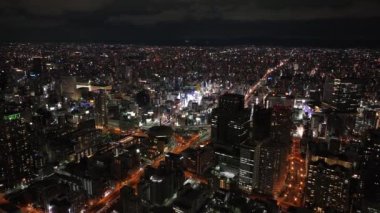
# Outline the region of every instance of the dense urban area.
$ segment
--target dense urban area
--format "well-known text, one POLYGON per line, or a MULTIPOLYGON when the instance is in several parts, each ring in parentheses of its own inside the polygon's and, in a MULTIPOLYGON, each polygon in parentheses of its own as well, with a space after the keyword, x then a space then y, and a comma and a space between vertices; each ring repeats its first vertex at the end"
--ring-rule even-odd
POLYGON ((29 43, 2 43, 0 50, 0 212, 63 213, 86 212, 139 213, 144 212, 173 213, 325 212, 380 213, 380 51, 369 49, 290 48, 246 46, 216 47, 181 46, 146 46, 117 44, 29 43))

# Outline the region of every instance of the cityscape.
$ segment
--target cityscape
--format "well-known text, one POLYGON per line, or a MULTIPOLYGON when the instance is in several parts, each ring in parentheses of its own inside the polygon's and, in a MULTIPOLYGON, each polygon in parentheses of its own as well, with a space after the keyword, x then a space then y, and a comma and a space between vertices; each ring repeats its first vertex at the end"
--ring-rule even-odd
POLYGON ((380 0, 117 0, 0 0, 0 213, 380 213, 380 0))
POLYGON ((147 46, 118 44, 26 43, 9 43, 1 45, 1 103, 0 212, 262 212, 380 212, 380 112, 379 97, 380 51, 364 49, 283 48, 248 46, 214 47, 147 46))

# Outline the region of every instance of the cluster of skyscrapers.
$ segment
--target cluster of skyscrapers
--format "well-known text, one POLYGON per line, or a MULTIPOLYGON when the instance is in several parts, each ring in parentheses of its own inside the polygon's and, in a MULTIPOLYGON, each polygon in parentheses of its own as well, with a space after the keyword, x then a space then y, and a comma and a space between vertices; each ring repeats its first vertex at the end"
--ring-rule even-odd
POLYGON ((380 118, 378 64, 379 53, 370 51, 345 51, 269 48, 230 48, 124 47, 119 49, 114 45, 94 48, 80 44, 77 48, 56 48, 62 51, 45 53, 45 58, 7 53, 2 56, 9 62, 0 61, 0 211, 59 212, 230 212, 380 212, 380 118), (350 67, 368 69, 367 73, 347 73, 350 67), (343 64, 336 60, 343 54, 349 55, 354 62, 348 60, 343 64), (367 55, 372 59, 366 62, 362 55, 367 55), (341 68, 330 72, 334 66, 341 68), (254 61, 257 65, 250 67, 254 61))

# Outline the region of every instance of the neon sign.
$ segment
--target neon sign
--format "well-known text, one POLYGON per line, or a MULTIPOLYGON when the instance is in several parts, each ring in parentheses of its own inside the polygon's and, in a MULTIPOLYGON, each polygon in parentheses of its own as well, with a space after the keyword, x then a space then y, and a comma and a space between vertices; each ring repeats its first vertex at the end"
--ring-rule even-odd
POLYGON ((17 114, 13 114, 7 115, 3 117, 4 119, 5 120, 10 121, 20 119, 21 116, 20 113, 15 113, 17 114))

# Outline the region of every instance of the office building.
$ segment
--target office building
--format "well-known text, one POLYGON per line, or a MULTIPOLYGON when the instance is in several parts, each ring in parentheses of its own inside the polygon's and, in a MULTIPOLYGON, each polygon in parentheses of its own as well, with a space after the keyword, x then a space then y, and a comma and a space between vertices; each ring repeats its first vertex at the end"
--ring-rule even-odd
POLYGON ((135 150, 128 150, 123 153, 115 155, 117 156, 113 158, 113 161, 111 165, 111 172, 114 178, 118 180, 122 180, 128 177, 128 172, 132 169, 139 166, 140 160, 139 154, 138 152, 137 154, 135 150))
POLYGON ((318 113, 314 113, 311 118, 310 127, 311 134, 313 138, 316 138, 325 139, 327 132, 327 116, 325 113, 319 112, 318 113))
POLYGON ((359 133, 363 133, 368 129, 375 129, 380 128, 380 106, 378 105, 364 105, 358 108, 358 113, 355 120, 355 131, 359 133))
POLYGON ((106 91, 101 90, 100 93, 97 94, 95 98, 95 111, 96 125, 98 126, 107 127, 108 123, 108 101, 107 94, 104 92, 106 91))
POLYGON ((271 132, 272 128, 272 108, 267 108, 269 109, 258 107, 258 106, 254 108, 254 109, 252 121, 253 121, 253 139, 256 140, 262 140, 267 138, 270 137, 271 132))
POLYGON ((165 156, 165 164, 167 168, 173 170, 178 169, 182 169, 183 167, 183 156, 180 154, 170 153, 166 153, 165 156))
POLYGON ((173 129, 169 126, 153 126, 148 130, 147 134, 152 145, 157 147, 157 149, 160 153, 167 152, 169 149, 173 144, 174 139, 173 134, 174 133, 173 129))
POLYGON ((97 129, 91 128, 93 129, 84 129, 76 131, 67 135, 74 144, 71 158, 76 161, 78 162, 83 158, 92 156, 96 150, 95 146, 96 147, 99 143, 98 143, 101 139, 101 131, 97 129))
POLYGON ((160 206, 164 204, 168 199, 172 198, 177 191, 182 185, 184 181, 184 175, 182 171, 175 169, 176 170, 171 169, 165 165, 160 165, 160 167, 156 169, 151 167, 146 168, 143 179, 139 183, 137 188, 139 197, 148 202, 152 206, 160 206))
POLYGON ((214 153, 212 147, 209 145, 207 145, 203 147, 194 148, 190 148, 184 151, 182 155, 184 156, 184 166, 187 170, 191 172, 199 175, 203 175, 210 167, 214 165, 214 153))
POLYGON ((34 172, 33 146, 29 129, 30 124, 26 122, 21 113, 21 112, 12 107, 14 110, 0 112, 0 148, 1 152, 0 159, 0 191, 8 190, 21 185, 26 184, 30 181, 34 172))
POLYGON ((359 106, 361 95, 363 91, 362 85, 359 83, 358 79, 342 78, 343 79, 334 78, 336 79, 327 78, 324 85, 323 97, 323 101, 330 105, 336 110, 340 112, 355 112, 359 106))
POLYGON ((79 92, 76 87, 77 82, 75 76, 62 76, 60 79, 59 90, 61 95, 68 98, 72 100, 78 100, 80 96, 79 92))
POLYGON ((256 144, 251 141, 243 142, 240 146, 240 156, 239 177, 239 188, 246 192, 250 193, 257 186, 253 185, 256 183, 257 176, 256 178, 255 173, 255 162, 256 144))
POLYGON ((190 184, 186 184, 177 194, 177 198, 174 200, 173 205, 173 209, 175 213, 196 213, 200 211, 200 210, 206 202, 209 197, 211 193, 211 191, 208 187, 207 185, 201 185, 191 186, 190 184))
POLYGON ((276 184, 284 170, 286 162, 287 147, 286 144, 275 139, 268 138, 260 141, 242 143, 240 147, 240 156, 239 179, 239 188, 248 193, 255 191, 263 194, 272 195, 276 184))
POLYGON ((363 197, 366 204, 364 208, 368 210, 368 213, 370 208, 380 211, 380 206, 375 204, 380 204, 380 129, 376 129, 378 130, 373 130, 369 131, 367 139, 364 143, 365 143, 365 147, 363 155, 362 164, 362 172, 361 177, 362 175, 363 189, 363 197))
POLYGON ((143 206, 139 197, 135 195, 134 190, 134 189, 128 186, 124 186, 120 191, 120 200, 122 209, 122 213, 131 213, 131 212, 135 213, 139 213, 143 212, 143 206))
POLYGON ((345 161, 338 158, 324 157, 312 155, 308 166, 306 187, 305 190, 304 203, 306 207, 314 209, 316 211, 334 210, 340 212, 348 212, 350 204, 350 183, 352 175, 352 168, 353 166, 351 162, 345 161))
POLYGON ((211 118, 211 139, 213 143, 218 163, 223 167, 228 167, 232 169, 238 170, 239 164, 239 145, 245 141, 250 140, 250 127, 251 129, 250 120, 250 110, 244 107, 244 96, 236 94, 223 94, 219 100, 219 106, 213 110, 211 118))
POLYGON ((268 139, 258 142, 255 151, 255 173, 256 179, 254 183, 255 190, 261 193, 271 195, 273 194, 277 181, 279 181, 282 171, 285 165, 287 152, 286 145, 280 141, 273 139, 268 139))
POLYGON ((37 78, 41 76, 42 75, 44 66, 43 65, 43 58, 41 57, 34 57, 32 60, 32 66, 30 70, 29 75, 32 78, 37 78))

